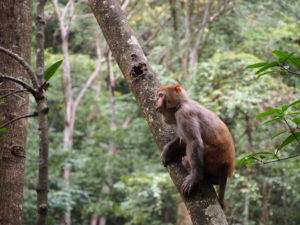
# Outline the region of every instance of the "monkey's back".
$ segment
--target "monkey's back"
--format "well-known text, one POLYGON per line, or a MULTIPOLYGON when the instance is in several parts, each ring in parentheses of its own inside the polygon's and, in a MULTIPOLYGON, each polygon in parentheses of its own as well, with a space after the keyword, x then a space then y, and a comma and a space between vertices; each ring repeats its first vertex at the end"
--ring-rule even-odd
POLYGON ((206 145, 204 152, 204 158, 205 162, 208 166, 208 173, 216 174, 217 175, 221 175, 221 173, 226 171, 228 177, 232 177, 235 166, 235 150, 233 138, 228 128, 222 120, 213 112, 204 107, 199 104, 202 109, 200 115, 200 122, 203 130, 207 130, 202 135, 204 141, 206 145))
POLYGON ((232 176, 235 166, 235 149, 233 139, 231 134, 229 130, 223 121, 214 113, 198 103, 194 101, 192 101, 185 105, 189 106, 187 107, 183 104, 181 107, 185 114, 192 117, 199 117, 193 121, 199 121, 197 125, 193 125, 199 127, 199 131, 203 140, 204 144, 204 156, 205 170, 209 175, 218 177, 219 176, 232 176))

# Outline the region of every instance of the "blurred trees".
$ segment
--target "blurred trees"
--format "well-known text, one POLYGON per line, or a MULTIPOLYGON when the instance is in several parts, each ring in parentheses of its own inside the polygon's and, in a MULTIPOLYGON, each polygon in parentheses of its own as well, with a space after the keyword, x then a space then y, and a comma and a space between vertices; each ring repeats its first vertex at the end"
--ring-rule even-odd
MULTIPOLYGON (((74 122, 72 147, 67 151, 63 151, 64 122, 66 107, 64 91, 64 73, 62 69, 52 79, 52 86, 49 90, 50 119, 49 186, 49 224, 60 224, 66 211, 71 210, 72 224, 95 224, 93 217, 100 224, 100 217, 105 218, 105 224, 175 224, 182 215, 177 213, 180 199, 165 170, 161 165, 153 138, 113 58, 110 54, 93 16, 85 1, 75 1, 72 23, 68 38, 69 44, 68 48, 73 96, 78 96, 84 85, 99 63, 103 64, 99 70, 99 75, 93 81, 78 105, 74 122), (69 187, 66 187, 62 174, 68 164, 72 169, 69 187)), ((280 138, 274 142, 270 137, 281 128, 279 124, 263 125, 254 117, 260 113, 296 99, 299 85, 299 77, 265 76, 257 80, 253 71, 246 69, 247 65, 263 61, 272 61, 271 51, 275 49, 299 54, 299 38, 300 34, 299 13, 300 3, 296 0, 285 1, 257 0, 232 2, 223 0, 218 1, 198 0, 193 1, 173 0, 168 1, 142 0, 123 1, 130 23, 162 84, 173 84, 180 81, 193 98, 217 113, 229 126, 235 138, 238 160, 245 153, 253 153, 259 151, 273 151, 282 142, 280 138), (203 26, 206 11, 206 20, 222 9, 222 5, 225 9, 216 20, 203 26), (191 53, 197 51, 194 73, 190 65, 191 53), (190 12, 190 19, 185 15, 190 12), (188 19, 191 27, 187 27, 188 19), (200 34, 200 41, 196 41, 200 34)), ((255 224, 296 225, 300 223, 299 209, 299 158, 265 165, 256 164, 251 167, 238 166, 234 176, 229 182, 226 195, 227 203, 226 215, 230 224, 250 225, 255 224)), ((37 170, 37 132, 35 123, 30 123, 26 177, 26 183, 23 224, 33 224, 35 220, 35 193, 37 170)), ((46 65, 50 65, 63 57, 61 29, 52 4, 46 5, 46 65)), ((293 145, 280 153, 284 156, 289 151, 296 152, 300 150, 293 145)), ((58 1, 61 9, 67 5, 67 1, 58 1)))

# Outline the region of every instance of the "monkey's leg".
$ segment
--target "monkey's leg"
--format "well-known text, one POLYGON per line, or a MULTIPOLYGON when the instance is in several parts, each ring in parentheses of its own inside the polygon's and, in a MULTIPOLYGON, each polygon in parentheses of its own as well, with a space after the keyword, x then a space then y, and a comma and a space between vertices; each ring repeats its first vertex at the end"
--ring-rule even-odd
POLYGON ((202 140, 194 140, 187 144, 187 156, 190 162, 191 170, 190 168, 190 173, 185 179, 182 185, 182 193, 185 197, 190 196, 193 190, 197 185, 199 181, 203 179, 203 172, 204 174, 203 167, 204 166, 203 159, 203 144, 202 140))
POLYGON ((173 151, 176 151, 181 148, 181 149, 183 148, 183 144, 180 144, 180 137, 176 137, 164 146, 163 150, 160 156, 162 163, 165 166, 167 166, 170 161, 172 161, 173 157, 177 154, 173 151))

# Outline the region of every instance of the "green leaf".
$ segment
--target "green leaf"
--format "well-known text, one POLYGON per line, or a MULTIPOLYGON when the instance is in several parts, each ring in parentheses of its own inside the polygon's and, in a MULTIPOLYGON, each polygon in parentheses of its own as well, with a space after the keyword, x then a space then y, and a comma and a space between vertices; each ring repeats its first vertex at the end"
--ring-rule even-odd
POLYGON ((285 112, 289 107, 289 104, 287 105, 282 105, 281 110, 283 111, 281 112, 285 112))
POLYGON ((274 139, 276 137, 280 136, 282 134, 288 132, 285 130, 283 131, 281 131, 277 133, 270 138, 274 139))
POLYGON ((300 132, 296 132, 292 134, 286 138, 278 148, 278 150, 282 149, 282 148, 296 140, 300 138, 300 132))
POLYGON ((245 157, 242 158, 236 161, 236 164, 239 165, 244 164, 247 160, 247 158, 245 157))
POLYGON ((262 62, 260 63, 252 64, 247 66, 246 68, 258 68, 263 66, 269 63, 267 62, 262 62))
POLYGON ((300 118, 293 118, 292 121, 297 125, 299 125, 300 123, 300 118))
POLYGON ((255 156, 268 155, 272 154, 273 156, 273 153, 269 152, 257 152, 250 155, 251 156, 255 156))
POLYGON ((259 114, 256 116, 256 119, 258 119, 271 115, 277 113, 275 114, 281 113, 281 110, 277 109, 271 109, 267 111, 259 114))
POLYGON ((60 60, 56 62, 46 69, 45 74, 45 81, 49 81, 51 78, 55 73, 60 66, 62 64, 63 60, 60 60))
POLYGON ((272 67, 280 66, 279 65, 279 63, 275 61, 273 62, 268 63, 256 72, 255 74, 259 74, 264 71, 272 67))
POLYGON ((0 127, 0 132, 7 132, 7 128, 3 127, 1 129, 0 127))
POLYGON ((295 113, 291 113, 285 114, 285 116, 289 116, 300 115, 300 112, 293 112, 295 113))
POLYGON ((275 50, 271 52, 280 58, 284 58, 289 54, 278 50, 275 50))
POLYGON ((300 104, 300 100, 297 100, 293 102, 287 105, 290 107, 294 105, 300 104))
POLYGON ((254 164, 252 163, 247 163, 245 166, 248 168, 249 168, 254 164))
POLYGON ((262 123, 262 125, 268 124, 268 123, 280 120, 283 116, 277 116, 273 118, 262 123))
POLYGON ((300 100, 297 100, 289 104, 285 105, 282 106, 282 112, 284 112, 289 108, 292 106, 299 104, 300 104, 300 100))
POLYGON ((288 59, 288 62, 292 64, 298 68, 300 69, 300 57, 296 58, 294 57, 290 57, 292 58, 288 59))
POLYGON ((260 74, 255 78, 260 78, 260 77, 271 73, 278 72, 277 70, 270 70, 272 71, 268 71, 260 74))
POLYGON ((275 51, 272 51, 272 53, 278 56, 280 60, 280 62, 285 63, 289 58, 290 60, 291 56, 295 53, 288 53, 277 50, 273 50, 275 51))

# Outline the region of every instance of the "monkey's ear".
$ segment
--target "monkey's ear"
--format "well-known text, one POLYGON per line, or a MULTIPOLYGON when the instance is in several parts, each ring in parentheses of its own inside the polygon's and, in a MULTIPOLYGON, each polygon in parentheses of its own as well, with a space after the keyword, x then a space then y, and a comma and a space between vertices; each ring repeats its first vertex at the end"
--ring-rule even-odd
POLYGON ((176 94, 180 94, 181 92, 181 86, 179 84, 175 85, 175 89, 174 87, 176 94))

